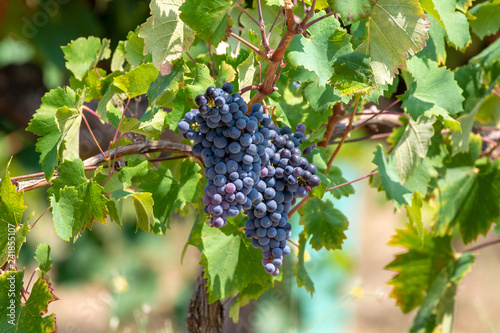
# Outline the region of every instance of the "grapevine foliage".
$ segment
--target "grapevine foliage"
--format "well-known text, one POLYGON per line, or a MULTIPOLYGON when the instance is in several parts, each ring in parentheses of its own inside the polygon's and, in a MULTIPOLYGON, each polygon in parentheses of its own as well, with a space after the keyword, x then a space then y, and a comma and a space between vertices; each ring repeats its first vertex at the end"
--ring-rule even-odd
MULTIPOLYGON (((78 38, 61 48, 70 74, 69 85, 46 92, 27 129, 39 137, 36 146, 43 176, 30 181, 12 180, 7 167, 0 183, 0 295, 14 295, 0 300, 1 332, 51 332, 56 330, 55 314, 47 314, 47 305, 56 299, 49 275, 52 264, 49 244, 40 244, 33 255, 38 263, 37 277, 27 298, 23 277, 25 272, 16 259, 34 224, 25 215, 23 192, 50 184, 47 194, 56 234, 65 241, 74 242, 97 222, 122 224, 122 206, 131 202, 137 217, 136 231, 160 234, 168 232, 172 214, 193 212, 193 226, 188 244, 199 249, 210 302, 235 297, 229 314, 237 321, 239 309, 284 278, 278 267, 291 264, 298 285, 313 294, 316 289, 305 264, 306 244, 317 250, 341 250, 349 223, 345 215, 336 207, 336 200, 355 191, 334 161, 349 133, 363 127, 364 104, 377 103, 384 96, 402 104, 397 123, 386 136, 388 145, 375 147, 370 183, 409 216, 406 227, 396 231, 388 245, 404 248, 385 268, 396 272, 388 284, 394 287, 391 295, 404 313, 418 309, 410 332, 451 330, 456 287, 475 262, 472 254, 455 251, 456 241, 466 245, 500 227, 500 166, 496 141, 488 136, 499 124, 500 39, 493 42, 464 65, 453 69, 446 67, 447 46, 462 51, 472 43, 472 34, 483 40, 500 29, 498 1, 492 0, 473 5, 468 1, 406 0, 306 1, 304 6, 287 1, 267 1, 251 6, 237 1, 151 0, 151 17, 122 41, 112 41, 91 36, 78 38), (80 155, 80 127, 87 125, 87 117, 95 117, 117 131, 112 142, 100 142, 101 154, 87 159, 80 155), (303 231, 292 234, 288 217, 298 213, 303 231), (185 134, 181 142, 166 141, 161 135, 166 131, 185 134), (129 107, 138 97, 148 101, 140 112, 129 107), (425 221, 421 210, 435 207, 433 221, 425 221), (297 256, 283 257, 291 252, 289 239, 298 243, 297 256), (11 313, 16 323, 6 321, 11 313), (262 17, 263 26, 254 24, 262 17), (161 152, 156 159, 149 154, 161 152)), ((377 123, 380 107, 370 121, 377 123)))

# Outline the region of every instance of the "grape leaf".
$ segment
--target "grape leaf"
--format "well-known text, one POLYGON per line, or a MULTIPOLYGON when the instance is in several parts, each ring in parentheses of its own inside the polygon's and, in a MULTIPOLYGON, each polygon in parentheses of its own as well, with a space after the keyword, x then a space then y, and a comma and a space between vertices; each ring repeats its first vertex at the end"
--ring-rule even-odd
POLYGON ((210 303, 233 296, 238 291, 243 290, 252 284, 259 284, 266 287, 272 286, 274 278, 269 274, 266 273, 261 263, 262 259, 261 249, 254 249, 239 228, 231 223, 220 229, 208 227, 205 223, 198 223, 197 229, 193 232, 200 233, 198 237, 190 238, 189 244, 197 247, 201 252, 201 256, 200 265, 205 266, 205 278, 207 278, 207 286, 210 303))
POLYGON ((485 70, 490 70, 492 66, 500 60, 500 39, 497 39, 487 47, 484 49, 477 55, 471 58, 470 62, 473 63, 481 64, 485 70))
POLYGON ((415 227, 409 226, 405 229, 399 229, 389 242, 388 244, 392 246, 398 246, 407 249, 407 252, 396 255, 394 260, 385 267, 385 268, 399 273, 390 280, 388 284, 394 287, 390 295, 396 299, 396 304, 406 313, 421 305, 425 298, 425 294, 429 289, 442 270, 446 267, 448 263, 454 260, 454 254, 451 248, 451 237, 435 237, 429 232, 425 230, 423 239, 415 227))
POLYGON ((110 41, 107 39, 102 39, 91 36, 87 38, 81 37, 75 40, 71 41, 68 45, 61 47, 64 53, 64 57, 66 60, 66 66, 74 75, 77 80, 82 80, 83 78, 91 68, 95 67, 100 60, 109 58, 111 54, 109 46, 110 41))
POLYGON ((123 185, 123 188, 127 188, 132 186, 132 184, 137 182, 144 178, 147 179, 146 176, 149 170, 149 162, 145 160, 135 159, 128 161, 128 165, 122 168, 118 173, 118 178, 123 185))
POLYGON ((220 87, 226 82, 232 82, 234 81, 236 76, 236 72, 232 66, 223 61, 219 67, 218 76, 216 80, 215 85, 216 87, 220 87))
POLYGON ((65 187, 59 191, 59 201, 53 194, 50 198, 50 205, 52 209, 55 230, 57 235, 63 240, 68 241, 74 236, 77 231, 83 228, 83 224, 79 217, 80 200, 79 199, 77 190, 73 187, 65 187))
POLYGON ((373 75, 371 71, 369 57, 363 54, 352 52, 348 54, 339 56, 333 65, 335 75, 332 76, 331 81, 335 88, 339 90, 342 96, 358 93, 363 93, 371 90, 371 86, 370 82, 373 75))
POLYGON ((170 220, 173 213, 178 210, 182 210, 185 206, 187 202, 193 202, 197 195, 197 186, 200 182, 201 176, 198 172, 200 171, 200 167, 192 161, 188 160, 181 161, 179 174, 175 173, 175 177, 170 170, 160 166, 157 170, 152 170, 148 173, 153 177, 139 186, 143 190, 153 193, 153 199, 155 203, 153 210, 156 223, 161 223, 170 227, 170 220))
POLYGON ((27 207, 24 205, 23 192, 17 192, 16 186, 12 184, 8 170, 5 175, 0 181, 0 266, 3 266, 5 262, 9 259, 9 255, 18 256, 21 246, 25 242, 26 236, 30 229, 28 223, 21 224, 23 215, 27 207))
POLYGON ((348 23, 358 21, 366 18, 370 15, 371 11, 377 0, 327 0, 334 11, 338 11, 343 19, 348 23))
POLYGON ((66 159, 71 160, 79 157, 79 144, 80 128, 82 117, 82 113, 78 110, 74 108, 68 108, 67 106, 63 106, 57 110, 56 115, 56 122, 61 133, 61 147, 62 152, 60 157, 62 160, 66 159))
POLYGON ((442 271, 438 276, 430 288, 424 300, 410 329, 410 333, 417 333, 424 330, 429 331, 433 331, 438 326, 442 325, 442 332, 451 332, 452 328, 454 311, 454 305, 457 286, 464 276, 471 268, 474 262, 474 257, 469 253, 465 253, 456 260, 449 263, 446 272, 442 271))
POLYGON ((249 283, 247 286, 240 290, 234 301, 231 305, 230 312, 229 310, 229 315, 236 324, 239 319, 239 312, 240 308, 248 304, 253 299, 258 299, 263 293, 269 289, 270 285, 264 285, 256 283, 249 283))
POLYGON ((39 267, 43 272, 47 272, 51 269, 52 265, 52 261, 50 257, 50 250, 51 250, 50 246, 45 243, 43 244, 39 244, 37 247, 35 254, 35 258, 37 262, 39 267))
POLYGON ((454 115, 464 110, 462 104, 464 100, 462 94, 462 90, 454 79, 453 73, 444 67, 438 67, 437 63, 433 61, 416 57, 412 57, 407 63, 407 70, 411 75, 411 82, 409 78, 405 78, 408 89, 403 95, 397 96, 403 101, 402 105, 408 114, 415 120, 422 115, 429 117, 434 115, 443 118, 447 127, 451 126, 455 131, 459 129, 458 123, 449 115, 454 115))
POLYGON ((144 61, 144 53, 143 55, 144 47, 144 39, 139 36, 140 30, 139 27, 134 31, 130 31, 127 36, 127 39, 124 43, 124 52, 125 58, 129 64, 133 67, 139 67, 144 61))
POLYGON ((470 25, 474 33, 482 39, 486 36, 491 35, 497 33, 500 28, 500 0, 494 0, 492 1, 486 2, 479 4, 475 6, 470 10, 470 14, 474 15, 476 19, 470 21, 470 25))
MULTIPOLYGON (((244 61, 239 64, 237 68, 238 76, 238 85, 240 89, 253 84, 253 80, 256 69, 255 64, 254 66, 255 57, 252 52, 244 61)), ((242 96, 247 103, 250 99, 250 91, 243 93, 242 96)))
POLYGON ((423 9, 433 16, 446 31, 448 41, 457 49, 463 49, 471 42, 471 38, 469 30, 469 25, 466 16, 456 8, 456 0, 421 0, 420 3, 423 9))
POLYGON ((42 104, 36 112, 27 129, 29 131, 40 136, 36 144, 36 151, 40 153, 40 162, 46 178, 48 181, 52 176, 59 159, 59 152, 63 135, 59 129, 56 120, 56 115, 59 108, 64 107, 80 109, 82 99, 71 88, 67 87, 63 89, 59 87, 46 93, 42 99, 42 104))
POLYGON ((342 100, 340 91, 333 86, 328 84, 322 86, 317 84, 313 82, 307 85, 303 90, 304 98, 309 104, 312 110, 319 112, 324 110, 342 100))
POLYGON ((411 191, 406 188, 402 183, 400 178, 398 174, 395 170, 395 165, 394 160, 390 160, 390 162, 388 165, 385 158, 382 146, 379 145, 374 155, 373 163, 378 166, 378 175, 380 178, 382 187, 385 190, 387 199, 394 200, 399 206, 404 204, 409 205, 411 200, 411 191))
POLYGON ((154 216, 153 209, 154 202, 152 197, 152 193, 144 192, 140 192, 136 193, 132 193, 131 196, 135 209, 136 213, 137 223, 136 232, 139 228, 149 233, 151 232, 151 227, 155 225, 155 220, 154 216))
POLYGON ((121 71, 120 72, 124 70, 123 66, 125 62, 125 41, 119 41, 117 46, 116 47, 111 60, 111 70, 112 72, 119 71, 121 71))
POLYGON ((407 123, 404 132, 391 152, 390 156, 394 161, 396 171, 403 182, 410 178, 414 173, 420 158, 425 158, 430 144, 430 141, 434 133, 433 123, 435 122, 435 118, 428 118, 422 115, 417 121, 404 119, 403 121, 407 123))
POLYGON ((152 63, 148 63, 146 64, 141 64, 139 67, 135 68, 123 75, 115 77, 113 80, 113 85, 126 93, 130 99, 131 98, 147 93, 150 85, 153 83, 158 76, 158 71, 152 63))
POLYGON ((21 303, 20 291, 23 284, 22 279, 25 272, 6 272, 0 276, 0 294, 7 295, 10 290, 10 277, 15 277, 15 298, 3 297, 0 303, 0 315, 4 318, 9 319, 0 321, 0 330, 7 333, 24 332, 38 332, 47 333, 56 331, 56 321, 55 314, 46 315, 48 306, 51 302, 59 299, 53 293, 52 283, 44 273, 37 279, 32 288, 26 303, 21 303), (15 300, 15 316, 9 318, 10 310, 10 300, 15 300))
POLYGON ((194 101, 195 97, 199 94, 204 94, 207 88, 214 85, 214 81, 210 75, 210 71, 206 65, 197 63, 195 69, 195 76, 192 83, 190 85, 186 85, 185 92, 188 98, 194 101))
POLYGON ((173 67, 171 71, 168 75, 163 75, 159 72, 158 76, 153 83, 149 86, 147 94, 148 99, 150 103, 162 107, 166 107, 170 105, 176 97, 183 79, 185 63, 181 60, 173 62, 173 67))
POLYGON ((423 241, 424 237, 424 226, 422 218, 422 198, 419 192, 414 192, 412 200, 411 205, 405 205, 406 212, 411 226, 416 228, 417 232, 421 237, 423 241))
POLYGON ((196 32, 198 36, 209 44, 218 45, 220 41, 225 40, 234 22, 230 18, 228 13, 232 8, 238 4, 238 1, 224 0, 214 0, 210 1, 198 0, 185 0, 179 9, 181 12, 180 17, 185 24, 192 28, 196 32))
POLYGON ((423 48, 428 37, 427 29, 428 23, 422 10, 417 0, 379 0, 374 6, 368 22, 368 38, 361 43, 356 50, 371 57, 371 66, 377 85, 382 85, 386 83, 391 84, 395 73, 401 68, 405 67, 406 58, 408 53, 412 55, 418 52, 423 48))
POLYGON ((324 201, 315 199, 317 200, 310 200, 298 211, 301 217, 300 224, 304 226, 304 233, 311 236, 310 243, 314 249, 319 250, 323 247, 329 250, 341 249, 343 240, 347 239, 344 232, 348 229, 348 220, 339 210, 335 209, 331 201, 324 201))
POLYGON ((185 114, 191 110, 190 106, 187 101, 186 102, 187 97, 184 90, 180 90, 177 94, 173 102, 173 108, 171 112, 166 115, 165 121, 165 125, 169 127, 170 129, 176 133, 179 133, 177 127, 179 121, 183 118, 185 114))
MULTIPOLYGON (((330 181, 332 187, 335 186, 346 183, 347 181, 342 175, 341 169, 336 166, 332 166, 326 175, 330 181)), ((349 185, 343 186, 332 191, 331 192, 335 198, 339 199, 343 196, 347 197, 350 195, 356 193, 353 187, 350 183, 349 185)))
POLYGON ((305 268, 305 262, 304 257, 306 244, 309 239, 309 237, 305 231, 302 231, 299 236, 299 245, 298 260, 297 265, 294 271, 297 277, 297 284, 299 288, 304 286, 309 293, 313 295, 315 291, 314 284, 312 280, 307 272, 305 268))
MULTIPOLYGON (((316 77, 314 81, 319 85, 323 86, 329 81, 333 74, 333 64, 338 57, 352 52, 352 47, 349 41, 350 37, 340 25, 340 24, 332 15, 311 26, 308 30, 311 34, 307 38, 301 35, 295 37, 291 42, 287 50, 286 59, 289 65, 295 69, 300 66, 314 73, 316 77)), ((323 11, 315 14, 312 20, 326 14, 323 11)))
POLYGON ((60 238, 67 241, 80 230, 86 227, 91 229, 93 221, 104 222, 108 212, 107 207, 108 200, 104 195, 103 189, 97 182, 88 180, 85 176, 84 164, 79 158, 71 161, 65 160, 58 169, 59 177, 53 179, 53 187, 48 191, 51 196, 50 201, 53 212, 56 232, 60 238))
MULTIPOLYGON (((148 136, 157 137, 164 132, 165 120, 167 116, 167 112, 160 109, 155 112, 151 119, 140 119, 140 120, 133 118, 123 118, 122 125, 119 129, 123 132, 132 132, 142 134, 148 136)), ((158 107, 153 107, 156 109, 158 107)))
POLYGON ((416 54, 416 56, 422 58, 426 58, 436 62, 441 65, 445 64, 447 58, 446 47, 446 40, 445 42, 446 31, 433 16, 428 15, 427 18, 430 24, 428 32, 429 38, 426 43, 426 45, 421 51, 416 54))
POLYGON ((161 0, 154 0, 150 2, 151 15, 141 27, 139 34, 144 40, 144 52, 148 52, 152 54, 153 62, 157 69, 159 70, 165 62, 172 62, 173 60, 181 58, 183 52, 189 49, 194 39, 194 32, 186 25, 181 21, 179 8, 184 2, 184 0, 173 0, 169 1, 161 0))
POLYGON ((439 180, 438 184, 439 190, 439 196, 436 200, 439 208, 435 216, 436 222, 435 229, 436 235, 444 235, 452 232, 453 228, 456 224, 460 224, 460 230, 464 243, 468 243, 476 239, 480 234, 485 235, 489 230, 491 226, 500 216, 500 162, 496 162, 480 164, 474 166, 466 166, 447 169, 445 177, 439 180))

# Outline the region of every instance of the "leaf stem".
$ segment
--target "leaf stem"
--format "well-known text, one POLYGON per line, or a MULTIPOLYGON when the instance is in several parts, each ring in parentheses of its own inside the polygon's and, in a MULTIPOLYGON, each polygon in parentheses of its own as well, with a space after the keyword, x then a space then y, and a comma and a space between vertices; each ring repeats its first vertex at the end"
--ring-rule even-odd
POLYGON ((378 170, 371 173, 356 179, 339 185, 337 185, 333 187, 327 189, 326 191, 332 191, 339 188, 346 186, 359 181, 377 174, 378 172, 378 170))
POLYGON ((268 59, 267 55, 261 50, 249 42, 237 35, 232 32, 228 34, 238 40, 249 47, 261 57, 264 59, 268 59))
POLYGON ((273 23, 271 26, 271 27, 266 37, 269 40, 271 33, 278 19, 283 11, 283 7, 281 8, 280 9, 280 10, 273 23))
POLYGON ((326 18, 335 14, 337 12, 330 12, 326 14, 325 15, 318 18, 310 22, 302 28, 305 30, 309 29, 312 25, 326 18))
POLYGON ((309 195, 304 198, 292 208, 292 210, 288 213, 288 217, 290 218, 305 204, 308 200, 312 198, 313 197, 309 195))
POLYGON ((81 108, 87 111, 99 119, 101 119, 101 116, 99 115, 93 110, 87 106, 86 105, 82 105, 81 108))
POLYGON ((292 244, 298 248, 299 248, 299 245, 295 242, 289 239, 286 241, 292 244))
POLYGON ((48 212, 51 207, 49 207, 51 206, 47 207, 45 211, 40 215, 30 227, 30 230, 33 229, 33 228, 38 221, 44 216, 44 214, 48 212))
POLYGON ((97 146, 103 157, 105 157, 104 153, 98 142, 95 137, 93 132, 83 112, 81 112, 82 117, 86 125, 88 130, 97 146))
MULTIPOLYGON (((362 141, 367 140, 375 140, 384 138, 389 137, 392 133, 390 132, 386 132, 388 133, 384 133, 376 134, 372 135, 358 138, 350 139, 345 140, 344 143, 349 143, 362 141)), ((342 141, 333 141, 335 142, 331 142, 331 144, 338 144, 342 141)))
POLYGON ((471 252, 479 250, 493 245, 500 244, 500 238, 494 240, 485 242, 477 245, 465 250, 461 251, 461 253, 471 252))
POLYGON ((349 120, 349 123, 345 132, 341 140, 337 146, 329 161, 328 162, 326 172, 330 169, 332 165, 334 160, 339 152, 344 142, 351 130, 355 114, 359 103, 360 97, 361 96, 357 96, 353 111, 349 120))

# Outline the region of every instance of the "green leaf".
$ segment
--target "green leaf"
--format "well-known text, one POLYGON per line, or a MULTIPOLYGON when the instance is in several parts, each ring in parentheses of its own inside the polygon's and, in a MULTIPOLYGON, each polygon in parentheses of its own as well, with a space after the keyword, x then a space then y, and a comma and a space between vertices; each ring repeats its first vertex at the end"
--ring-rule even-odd
POLYGON ((500 39, 497 39, 487 47, 484 49, 477 55, 471 58, 470 62, 480 64, 486 69, 490 69, 494 64, 500 60, 500 39))
POLYGON ((305 248, 309 237, 305 231, 302 231, 299 236, 299 245, 298 260, 297 265, 295 269, 295 273, 297 277, 297 285, 300 289, 303 285, 309 293, 313 295, 315 291, 314 284, 312 280, 307 272, 305 268, 305 259, 304 261, 305 248))
POLYGON ((173 213, 184 208, 187 202, 194 202, 194 199, 197 198, 197 191, 201 176, 199 173, 200 168, 197 164, 190 160, 185 160, 180 163, 180 174, 173 176, 171 170, 159 166, 158 170, 150 170, 151 179, 138 186, 144 190, 153 193, 153 199, 155 203, 153 209, 155 222, 166 225, 169 227, 171 218, 173 213))
MULTIPOLYGON (((332 187, 335 186, 346 183, 347 181, 342 175, 341 169, 336 166, 332 166, 326 175, 330 181, 332 187)), ((349 185, 343 186, 334 190, 330 192, 335 198, 339 199, 343 196, 347 197, 350 195, 356 193, 353 187, 350 183, 349 185)))
POLYGON ((397 73, 398 68, 404 68, 406 59, 408 53, 412 55, 418 52, 423 48, 428 37, 427 29, 428 23, 422 10, 417 0, 379 0, 374 6, 368 22, 368 38, 357 47, 356 51, 370 56, 371 62, 371 67, 375 77, 375 81, 378 85, 382 85, 386 83, 391 84, 395 73, 397 73))
POLYGON ((125 57, 128 63, 133 67, 139 67, 144 61, 144 53, 143 55, 144 47, 144 39, 139 36, 140 31, 139 27, 134 31, 130 31, 127 36, 127 40, 124 43, 124 49, 125 57))
POLYGON ((165 119, 167 116, 167 112, 160 109, 156 111, 151 119, 147 120, 140 120, 133 118, 123 118, 122 125, 119 129, 123 132, 132 132, 142 134, 148 136, 157 137, 164 132, 165 123, 165 119))
POLYGON ((469 25, 466 16, 456 8, 456 0, 420 0, 423 9, 433 16, 446 31, 448 41, 456 48, 460 50, 466 47, 471 42, 471 38, 469 30, 469 25))
POLYGON ((83 224, 79 217, 80 217, 80 201, 78 197, 78 193, 74 187, 65 187, 60 190, 60 197, 57 201, 54 194, 50 198, 50 206, 52 207, 52 211, 56 233, 62 240, 68 241, 74 236, 77 231, 83 228, 83 224))
POLYGON ((131 161, 128 161, 128 165, 122 168, 118 173, 118 178, 123 185, 124 189, 130 187, 135 183, 142 179, 146 178, 146 176, 149 170, 149 162, 145 160, 136 159, 131 161))
POLYGON ((425 298, 425 294, 432 285, 435 280, 448 263, 454 260, 454 254, 451 248, 451 237, 435 237, 425 230, 423 240, 416 228, 408 225, 407 229, 397 231, 388 244, 392 246, 404 247, 408 252, 396 255, 394 260, 384 268, 397 272, 398 274, 387 283, 395 287, 389 296, 396 298, 396 304, 406 313, 421 305, 425 298))
POLYGON ((137 193, 133 193, 131 196, 135 208, 137 220, 137 225, 136 232, 139 228, 149 233, 151 232, 151 227, 154 226, 155 222, 153 210, 153 206, 154 202, 151 193, 145 192, 141 192, 137 193))
POLYGON ((102 39, 91 36, 88 38, 81 37, 72 41, 68 45, 61 47, 64 53, 64 57, 66 60, 66 66, 74 75, 78 80, 82 80, 87 73, 89 69, 95 67, 100 60, 109 58, 111 54, 109 46, 110 41, 107 39, 100 40, 102 39))
POLYGON ((422 218, 422 207, 423 205, 422 198, 419 192, 414 192, 412 200, 411 205, 405 205, 406 210, 410 223, 410 225, 416 229, 420 237, 424 240, 424 226, 422 218))
POLYGON ((410 178, 414 173, 420 158, 425 158, 430 144, 431 139, 434 134, 433 122, 434 124, 436 118, 428 118, 422 115, 417 121, 404 119, 407 123, 404 132, 391 152, 390 156, 394 161, 395 165, 395 169, 403 182, 410 178))
MULTIPOLYGON (((349 53, 353 51, 352 47, 349 41, 350 37, 340 25, 340 24, 332 15, 311 26, 308 30, 311 35, 307 38, 301 35, 295 37, 291 42, 287 50, 286 57, 287 62, 293 69, 302 66, 307 70, 313 72, 317 78, 314 80, 318 85, 323 86, 329 81, 333 74, 333 64, 338 57, 349 53)), ((325 12, 316 13, 312 19, 325 15, 325 12)))
POLYGON ((0 306, 0 315, 4 318, 9 319, 0 321, 0 331, 8 333, 23 332, 33 332, 48 333, 56 331, 56 321, 54 313, 47 315, 47 310, 49 303, 59 299, 53 293, 52 285, 49 279, 43 274, 37 279, 32 288, 26 303, 21 303, 20 291, 23 284, 22 280, 24 272, 8 272, 0 275, 0 291, 2 295, 7 295, 10 291, 11 277, 15 277, 15 292, 14 298, 7 297, 3 297, 0 306), (10 300, 14 300, 15 314, 12 319, 7 315, 10 314, 10 300))
POLYGON ((179 9, 181 12, 180 17, 182 21, 194 30, 200 38, 210 44, 217 45, 221 41, 226 39, 234 22, 230 18, 228 13, 233 7, 237 5, 238 1, 224 0, 214 0, 210 1, 198 0, 185 0, 179 9))
POLYGON ((470 25, 472 29, 472 31, 482 39, 486 36, 492 35, 498 32, 498 29, 500 29, 500 0, 494 0, 490 1, 481 3, 474 7, 470 10, 470 14, 474 15, 477 19, 470 21, 470 25))
POLYGON ((220 229, 208 227, 205 223, 199 223, 196 232, 199 232, 199 238, 190 238, 189 243, 197 247, 201 252, 201 256, 200 265, 205 266, 205 278, 207 278, 207 286, 209 297, 209 303, 231 297, 238 291, 243 290, 252 284, 259 284, 266 287, 272 285, 273 277, 269 274, 267 274, 261 264, 262 258, 261 250, 252 248, 249 240, 245 238, 239 228, 231 223, 220 229))
POLYGON ((240 308, 245 306, 245 305, 249 304, 252 299, 258 299, 263 293, 269 289, 270 285, 264 285, 256 283, 249 283, 246 287, 239 291, 239 292, 231 306, 229 313, 229 315, 233 320, 233 322, 237 323, 239 319, 239 312, 240 308))
POLYGON ((456 224, 460 224, 460 230, 464 243, 468 243, 476 239, 480 234, 485 235, 490 230, 492 223, 496 222, 500 215, 500 162, 496 161, 492 163, 487 163, 483 165, 458 167, 448 169, 444 178, 440 179, 438 183, 439 197, 435 200, 438 205, 438 210, 435 217, 436 220, 435 231, 437 235, 444 235, 452 232, 453 228, 456 224))
POLYGON ((195 66, 195 76, 192 83, 190 85, 186 85, 185 92, 188 98, 194 101, 195 97, 199 94, 204 94, 208 86, 214 86, 214 81, 211 77, 209 68, 205 64, 201 64, 197 63, 195 66))
POLYGON ((369 91, 372 89, 370 82, 373 75, 370 66, 370 60, 367 55, 354 52, 348 54, 339 56, 333 65, 335 74, 331 79, 332 84, 339 90, 342 96, 358 93, 364 93, 369 91))
POLYGON ((174 0, 170 1, 158 0, 154 0, 150 2, 151 15, 142 26, 138 36, 144 39, 144 52, 148 52, 152 54, 153 63, 159 70, 165 62, 172 62, 173 60, 181 58, 183 52, 189 49, 194 39, 194 32, 186 25, 181 21, 179 8, 184 2, 184 0, 174 0))
POLYGON ((111 64, 111 71, 113 72, 118 71, 122 71, 124 70, 123 66, 125 62, 125 41, 119 41, 117 46, 116 47, 112 57, 111 64))
POLYGON ((230 65, 223 61, 220 66, 217 79, 215 83, 215 86, 220 87, 226 82, 232 82, 234 81, 236 76, 236 72, 234 68, 230 65))
POLYGON ((176 96, 179 91, 180 86, 183 81, 184 74, 185 70, 185 64, 183 60, 178 60, 173 63, 173 67, 168 75, 162 75, 160 71, 155 81, 149 86, 147 94, 148 99, 150 103, 162 107, 166 107, 172 103, 176 96))
POLYGON ((452 72, 443 67, 438 67, 437 63, 429 60, 413 57, 407 63, 407 70, 411 75, 411 82, 405 79, 408 89, 403 95, 397 96, 403 101, 402 105, 408 114, 415 120, 422 115, 429 117, 434 115, 452 122, 456 122, 449 116, 463 111, 462 104, 464 100, 461 89, 455 80, 452 72))
MULTIPOLYGON (((253 84, 253 80, 256 70, 254 63, 255 57, 252 52, 244 61, 239 64, 237 68, 238 76, 238 85, 240 89, 253 84)), ((250 91, 243 93, 242 98, 243 96, 244 100, 248 102, 250 99, 250 91)))
POLYGON ((338 11, 343 19, 347 22, 353 22, 361 20, 366 18, 370 15, 371 11, 377 0, 328 0, 334 11, 338 11))
POLYGON ((438 276, 430 288, 410 329, 410 333, 416 333, 424 331, 429 332, 433 332, 435 328, 441 326, 442 332, 452 332, 454 311, 454 305, 457 286, 465 274, 469 271, 474 262, 474 257, 469 253, 465 253, 456 260, 449 263, 446 272, 442 271, 438 276))
POLYGON ((150 85, 154 82, 158 75, 158 71, 152 63, 148 63, 146 64, 142 64, 138 67, 133 69, 127 73, 123 75, 113 78, 113 85, 126 93, 130 99, 131 98, 147 93, 150 85))
POLYGON ((39 136, 36 145, 36 151, 40 153, 40 162, 46 178, 48 181, 52 176, 59 159, 58 155, 62 140, 62 133, 59 129, 56 120, 56 115, 59 108, 64 107, 79 109, 81 101, 79 97, 71 88, 67 87, 63 89, 59 87, 46 93, 42 99, 42 104, 36 112, 27 129, 29 131, 39 136))
POLYGON ((187 101, 187 97, 184 90, 180 90, 176 96, 173 102, 173 108, 171 112, 166 115, 165 121, 165 125, 169 127, 169 129, 177 133, 178 133, 177 124, 178 126, 179 121, 183 118, 185 114, 191 110, 191 108, 187 101))
POLYGON ((433 16, 428 15, 427 20, 429 21, 430 25, 428 29, 429 38, 426 43, 426 45, 421 51, 416 54, 416 56, 422 58, 426 58, 436 62, 441 65, 445 64, 447 57, 445 37, 446 35, 446 31, 433 16))
POLYGON ((314 249, 319 250, 323 247, 329 250, 341 249, 343 242, 346 238, 345 233, 348 227, 348 220, 339 210, 335 209, 331 201, 314 200, 310 200, 298 211, 301 217, 300 224, 304 226, 304 231, 306 234, 311 236, 310 243, 314 249))
POLYGON ((394 200, 397 204, 402 205, 404 204, 409 205, 411 200, 411 191, 406 188, 402 183, 400 178, 398 174, 395 170, 395 162, 387 164, 384 154, 383 149, 381 145, 379 145, 374 155, 373 163, 378 166, 378 174, 380 177, 382 186, 385 190, 387 199, 394 200))
POLYGON ((35 258, 37 262, 40 269, 44 272, 48 272, 52 267, 52 261, 50 257, 50 250, 51 250, 50 246, 45 243, 43 244, 39 244, 36 249, 35 258))
POLYGON ((333 86, 328 84, 322 86, 315 83, 309 83, 303 90, 304 97, 305 99, 313 110, 318 112, 323 111, 341 100, 341 95, 340 91, 333 86))
POLYGON ((63 159, 71 160, 79 157, 79 144, 80 128, 82 117, 82 115, 80 111, 74 108, 69 108, 65 106, 58 109, 56 113, 56 122, 61 133, 61 144, 63 148, 61 156, 62 161, 63 159))
POLYGON ((0 265, 3 266, 5 262, 12 260, 19 255, 20 248, 25 241, 27 233, 30 231, 30 227, 28 223, 21 224, 23 215, 27 207, 24 205, 23 194, 25 192, 17 192, 16 186, 12 184, 9 173, 7 170, 5 175, 0 181, 0 265))

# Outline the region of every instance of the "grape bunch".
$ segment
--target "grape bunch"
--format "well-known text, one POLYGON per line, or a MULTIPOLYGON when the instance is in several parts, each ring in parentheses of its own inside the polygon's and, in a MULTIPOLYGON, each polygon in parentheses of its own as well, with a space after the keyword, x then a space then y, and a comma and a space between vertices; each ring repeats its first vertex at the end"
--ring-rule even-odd
POLYGON ((231 94, 235 87, 230 83, 226 83, 220 88, 208 87, 205 94, 196 96, 195 101, 199 108, 189 111, 178 125, 178 129, 187 139, 194 140, 193 153, 201 157, 205 165, 204 173, 208 181, 204 189, 205 195, 203 199, 205 213, 209 216, 207 224, 219 228, 226 225, 228 216, 236 217, 242 209, 250 209, 254 200, 260 199, 249 196, 252 192, 255 183, 259 182, 263 163, 268 163, 269 157, 263 155, 265 144, 270 144, 265 139, 258 125, 264 118, 264 114, 245 115, 249 108, 238 93, 231 94))
MULTIPOLYGON (((245 224, 245 236, 252 240, 252 246, 263 251, 263 264, 266 272, 277 276, 284 256, 291 253, 286 241, 291 237, 291 226, 288 220, 288 214, 297 197, 303 198, 320 182, 315 166, 302 156, 299 146, 306 137, 304 124, 298 124, 293 135, 289 127, 278 128, 269 115, 264 113, 262 104, 254 104, 249 112, 247 105, 238 93, 232 93, 235 87, 230 83, 226 83, 220 88, 208 87, 205 93, 196 96, 195 101, 198 107, 188 112, 178 124, 178 129, 187 139, 195 141, 192 150, 194 154, 201 157, 205 165, 204 173, 207 180, 203 196, 204 210, 208 216, 207 225, 219 228, 225 226, 229 216, 236 217, 243 209, 248 218, 245 224)), ((312 147, 307 147, 303 154, 308 154, 312 147)))
MULTIPOLYGON (((320 178, 316 175, 317 169, 314 164, 308 163, 307 159, 301 156, 301 152, 298 147, 304 138, 305 127, 301 124, 297 124, 295 133, 291 134, 291 129, 287 126, 280 129, 276 126, 270 130, 269 138, 273 143, 266 152, 271 156, 269 162, 265 167, 268 171, 266 177, 256 185, 256 189, 261 192, 264 199, 261 203, 255 205, 253 210, 247 212, 248 219, 245 223, 245 236, 252 240, 252 246, 263 251, 262 263, 266 272, 275 276, 279 274, 279 268, 282 264, 284 256, 290 254, 290 249, 286 242, 291 236, 291 225, 288 221, 288 214, 297 197, 305 197, 312 189, 320 184, 320 178)), ((252 107, 252 111, 262 108, 261 104, 256 104, 252 107)))

